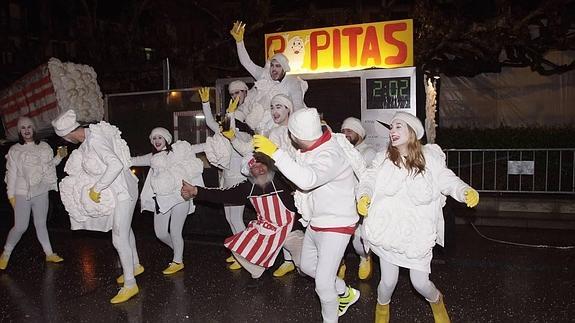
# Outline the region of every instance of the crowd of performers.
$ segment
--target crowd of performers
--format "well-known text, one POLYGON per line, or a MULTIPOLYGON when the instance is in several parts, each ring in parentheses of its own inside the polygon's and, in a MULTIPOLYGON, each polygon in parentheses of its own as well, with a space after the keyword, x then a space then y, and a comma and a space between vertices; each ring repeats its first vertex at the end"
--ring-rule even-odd
MULTIPOLYGON (((123 272, 116 280, 122 287, 110 303, 123 303, 139 293, 136 277, 145 271, 139 260, 131 223, 138 196, 142 209, 154 212, 154 228, 157 238, 173 249, 173 258, 162 274, 170 275, 184 269, 182 229, 187 216, 195 211, 194 201, 210 201, 224 204, 225 216, 233 235, 223 243, 232 252, 227 261, 231 270, 243 268, 250 273, 256 286, 265 270, 271 267, 281 251, 284 261, 272 275, 279 277, 296 270, 313 278, 324 322, 335 322, 360 298, 360 292, 345 283, 344 253, 349 241, 360 258, 359 279, 368 279, 373 272, 372 253, 378 257, 381 270, 375 313, 375 322, 389 322, 389 304, 398 279, 399 267, 409 268, 412 285, 430 304, 436 322, 450 322, 441 294, 429 278, 433 245, 442 244, 444 227, 442 208, 448 195, 472 208, 479 202, 479 194, 446 167, 444 154, 438 145, 420 143, 424 133, 422 122, 409 113, 397 112, 390 121, 389 145, 383 152, 377 152, 363 140, 366 134, 360 120, 350 117, 343 122, 340 134, 324 123, 316 109, 304 106, 307 83, 296 76, 285 73, 290 71, 288 59, 282 53, 274 54, 262 68, 252 62, 243 43, 244 24, 236 22, 230 32, 236 42, 239 60, 256 81, 251 90, 243 81, 234 81, 227 87, 232 98, 226 112, 229 124, 215 121, 210 108, 208 87, 198 90, 207 126, 215 133, 204 144, 192 145, 185 141, 173 142, 171 133, 163 128, 155 128, 148 134, 153 152, 142 156, 131 156, 129 148, 116 127, 104 122, 87 126, 80 125, 73 110, 66 111, 52 122, 56 134, 68 141, 80 145, 68 157, 65 168, 67 175, 59 184, 60 196, 70 216, 71 229, 111 231, 113 244, 118 253, 123 272), (204 151, 209 162, 222 170, 219 187, 203 187, 203 162, 195 156, 204 151), (150 170, 140 193, 130 166, 149 166, 150 170), (256 211, 256 219, 245 225, 243 219, 244 206, 248 201, 256 211)), ((65 260, 52 250, 46 226, 49 190, 57 190, 56 167, 67 154, 67 150, 59 148, 55 157, 50 146, 38 140, 32 119, 21 117, 18 122, 19 142, 8 151, 6 179, 8 198, 14 210, 14 226, 8 234, 0 260, 0 269, 6 269, 12 252, 28 226, 32 211, 38 239, 46 255, 46 261, 57 263, 65 260)))

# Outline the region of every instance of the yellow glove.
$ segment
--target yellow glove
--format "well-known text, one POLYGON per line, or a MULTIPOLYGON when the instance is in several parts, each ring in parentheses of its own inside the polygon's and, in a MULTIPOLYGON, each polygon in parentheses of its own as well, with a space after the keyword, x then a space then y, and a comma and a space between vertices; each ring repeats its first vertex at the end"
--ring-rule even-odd
POLYGON ((240 21, 236 21, 230 31, 230 33, 236 41, 238 43, 242 42, 243 40, 245 29, 245 24, 241 24, 243 23, 240 21))
POLYGON ((100 203, 100 193, 99 193, 95 191, 94 192, 94 188, 91 188, 89 192, 89 196, 91 200, 92 200, 96 203, 100 203))
POLYGON ((210 88, 208 87, 203 87, 199 89, 198 92, 201 99, 202 103, 206 103, 210 101, 209 100, 210 88))
POLYGON ((61 159, 65 158, 68 154, 67 147, 65 146, 59 146, 57 150, 57 156, 61 158, 61 159))
POLYGON ((369 207, 371 202, 370 196, 364 195, 362 196, 361 196, 357 203, 357 211, 360 215, 365 216, 367 216, 369 207))
POLYGON ((16 202, 16 200, 14 196, 10 197, 9 196, 9 201, 12 207, 15 208, 16 202))
POLYGON ((232 129, 230 129, 226 131, 221 131, 220 129, 221 134, 229 140, 231 141, 232 140, 235 138, 235 131, 232 129))
POLYGON ((259 152, 271 157, 276 151, 278 149, 276 145, 266 137, 262 135, 254 135, 253 138, 253 144, 255 152, 259 152))
POLYGON ((467 205, 467 207, 473 208, 474 207, 478 204, 479 200, 479 195, 477 191, 472 188, 468 188, 464 193, 465 197, 465 201, 467 205))
POLYGON ((228 112, 226 113, 232 113, 237 109, 239 101, 239 97, 238 95, 235 99, 231 99, 229 103, 228 107, 226 111, 228 112))

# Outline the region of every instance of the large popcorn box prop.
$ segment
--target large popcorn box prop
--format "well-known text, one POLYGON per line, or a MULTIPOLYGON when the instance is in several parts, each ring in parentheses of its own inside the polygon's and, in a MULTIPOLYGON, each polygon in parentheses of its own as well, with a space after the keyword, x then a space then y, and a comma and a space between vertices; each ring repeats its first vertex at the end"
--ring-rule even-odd
POLYGON ((70 63, 63 63, 55 58, 51 58, 48 62, 38 67, 15 82, 8 88, 0 92, 0 111, 7 140, 17 140, 18 136, 17 121, 20 116, 28 116, 34 120, 38 132, 43 134, 53 132, 51 122, 62 112, 70 109, 75 110, 79 122, 90 122, 102 120, 104 114, 102 94, 97 81, 97 76, 93 68, 86 65, 70 63))

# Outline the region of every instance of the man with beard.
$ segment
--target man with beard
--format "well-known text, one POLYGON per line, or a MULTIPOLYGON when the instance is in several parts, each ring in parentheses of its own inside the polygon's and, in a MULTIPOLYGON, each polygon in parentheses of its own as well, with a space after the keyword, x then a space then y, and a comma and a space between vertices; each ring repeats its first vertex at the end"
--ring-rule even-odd
POLYGON ((225 240, 224 245, 231 250, 234 257, 256 280, 248 286, 255 287, 262 282, 260 278, 266 269, 272 266, 283 245, 293 256, 295 265, 299 267, 303 234, 301 230, 292 231, 295 222, 296 210, 292 194, 293 190, 282 176, 276 174, 273 168, 273 161, 267 156, 260 154, 244 158, 242 173, 248 174, 249 181, 245 181, 230 188, 223 189, 198 187, 184 182, 181 191, 182 197, 187 200, 192 198, 196 201, 207 201, 219 203, 229 203, 237 205, 249 201, 257 212, 257 218, 249 223, 246 229, 233 235, 225 240))
MULTIPOLYGON (((349 142, 360 152, 365 161, 367 166, 369 167, 377 153, 373 147, 364 141, 366 133, 359 119, 353 117, 349 117, 342 123, 341 131, 349 142)), ((358 272, 358 277, 362 280, 366 280, 371 277, 373 269, 373 265, 371 257, 371 253, 367 252, 364 246, 363 240, 360 233, 362 228, 358 228, 355 232, 352 241, 355 252, 360 256, 360 260, 358 272)), ((344 280, 346 269, 346 264, 343 260, 338 272, 338 277, 344 280)))

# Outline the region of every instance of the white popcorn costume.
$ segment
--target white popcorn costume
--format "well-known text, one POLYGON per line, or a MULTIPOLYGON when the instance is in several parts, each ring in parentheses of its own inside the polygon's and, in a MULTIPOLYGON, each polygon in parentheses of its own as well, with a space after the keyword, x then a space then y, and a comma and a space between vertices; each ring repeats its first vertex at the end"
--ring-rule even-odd
MULTIPOLYGON (((182 232, 187 215, 195 211, 193 200, 185 201, 181 196, 182 180, 194 185, 205 185, 202 178, 203 168, 202 162, 195 154, 203 151, 203 144, 197 145, 191 145, 185 141, 178 141, 171 145, 171 151, 163 150, 158 152, 132 158, 132 166, 149 166, 150 170, 146 178, 140 197, 142 210, 154 212, 154 230, 158 239, 173 249, 173 263, 183 263, 184 242, 182 232)), ((150 140, 155 135, 160 135, 166 140, 166 144, 172 144, 172 135, 165 128, 154 128, 150 134, 150 140)))
MULTIPOLYGON (((9 232, 4 247, 3 255, 9 257, 23 234, 27 230, 32 211, 37 237, 46 256, 53 254, 46 223, 49 205, 49 190, 57 190, 56 166, 63 160, 58 156, 54 156, 52 149, 47 143, 41 141, 37 144, 32 142, 22 144, 17 143, 12 146, 6 156, 6 168, 5 181, 7 185, 7 196, 16 200, 14 211, 14 225, 9 232)), ((18 121, 18 129, 29 124, 35 130, 33 121, 26 117, 21 117, 18 121)))
MULTIPOLYGON (((425 171, 414 176, 404 168, 397 167, 387 156, 387 151, 379 153, 373 162, 372 168, 368 169, 361 181, 357 196, 371 196, 371 203, 367 216, 364 221, 364 238, 368 240, 370 248, 379 256, 382 275, 378 290, 378 304, 389 304, 396 283, 399 267, 409 268, 411 281, 415 289, 430 302, 437 302, 440 293, 429 278, 432 249, 435 244, 443 245, 444 231, 444 223, 442 210, 446 199, 445 195, 449 195, 462 203, 465 199, 464 192, 471 188, 446 167, 444 154, 439 146, 427 143, 422 149, 425 160, 425 171)), ((423 134, 423 128, 420 122, 416 121, 418 140, 423 134)))
MULTIPOLYGON (((131 163, 130 152, 126 143, 121 137, 121 132, 114 126, 103 121, 83 129, 85 138, 81 145, 72 152, 65 166, 65 170, 68 175, 60 182, 60 189, 62 201, 70 216, 72 230, 112 231, 112 242, 119 255, 125 281, 124 287, 136 286, 136 281, 134 277, 134 267, 140 263, 137 253, 134 234, 131 228, 131 222, 138 195, 137 179, 130 170, 131 163), (90 187, 100 194, 100 203, 95 203, 89 196, 90 187)), ((57 134, 64 137, 77 128, 76 113, 72 110, 68 110, 52 122, 57 134)))

